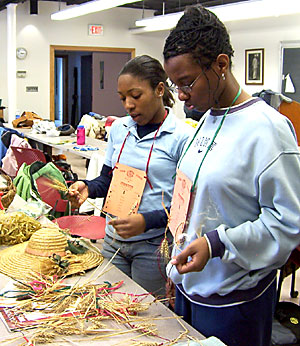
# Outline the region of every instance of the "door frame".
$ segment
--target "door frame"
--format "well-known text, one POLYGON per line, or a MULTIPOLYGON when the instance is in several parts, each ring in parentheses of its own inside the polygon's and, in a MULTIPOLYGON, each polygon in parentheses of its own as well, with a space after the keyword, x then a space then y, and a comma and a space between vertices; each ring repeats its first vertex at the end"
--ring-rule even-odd
POLYGON ((114 52, 121 53, 125 52, 131 54, 131 58, 135 58, 135 48, 129 48, 107 47, 96 47, 76 46, 54 45, 50 45, 50 120, 53 121, 55 120, 55 112, 54 114, 55 106, 55 91, 54 87, 55 75, 55 68, 54 70, 55 62, 55 52, 64 51, 76 51, 99 52, 114 52))

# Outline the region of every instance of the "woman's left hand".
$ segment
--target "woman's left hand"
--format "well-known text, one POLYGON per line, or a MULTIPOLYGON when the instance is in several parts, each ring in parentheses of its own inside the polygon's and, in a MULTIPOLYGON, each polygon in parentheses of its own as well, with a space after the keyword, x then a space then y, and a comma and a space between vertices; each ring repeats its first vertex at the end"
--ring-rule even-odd
POLYGON ((146 228, 146 223, 143 215, 141 214, 134 214, 122 219, 115 219, 108 222, 108 224, 113 226, 118 234, 120 236, 125 239, 144 233, 146 228))

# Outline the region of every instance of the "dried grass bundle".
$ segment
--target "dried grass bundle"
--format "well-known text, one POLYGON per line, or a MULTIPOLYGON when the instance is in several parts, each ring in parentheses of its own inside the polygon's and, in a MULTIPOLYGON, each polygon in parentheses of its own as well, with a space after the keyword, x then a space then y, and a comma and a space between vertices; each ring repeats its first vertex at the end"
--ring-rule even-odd
POLYGON ((169 245, 167 237, 167 232, 169 228, 170 216, 170 215, 164 203, 164 193, 162 190, 162 205, 167 216, 167 224, 165 230, 164 238, 161 243, 159 248, 159 252, 162 259, 163 258, 166 263, 169 262, 170 258, 170 252, 169 245))
MULTIPOLYGON (((31 338, 30 342, 44 343, 53 340, 59 335, 87 335, 102 332, 108 332, 108 327, 104 322, 107 320, 113 320, 118 323, 123 322, 130 326, 131 318, 136 316, 138 312, 146 311, 153 302, 142 302, 144 295, 138 296, 131 294, 122 294, 116 291, 122 286, 123 282, 98 284, 90 283, 82 285, 68 286, 64 285, 62 280, 56 281, 52 278, 36 276, 36 280, 31 282, 27 282, 25 288, 20 284, 17 284, 22 296, 22 287, 28 299, 20 301, 13 309, 15 314, 42 310, 51 317, 40 321, 38 328, 31 338), (33 288, 29 293, 28 286, 33 288)), ((131 329, 143 331, 143 333, 154 334, 156 329, 144 322, 137 326, 131 326, 131 329)), ((119 333, 119 328, 115 331, 110 328, 109 332, 115 332, 119 333)))
POLYGON ((160 248, 160 254, 162 258, 163 258, 166 263, 170 260, 170 253, 168 239, 165 237, 161 243, 160 248))
MULTIPOLYGON (((152 317, 138 316, 142 312, 148 310, 153 301, 144 301, 151 294, 134 294, 121 292, 122 281, 111 284, 107 282, 99 284, 88 281, 83 284, 79 284, 80 280, 73 286, 65 284, 63 280, 58 280, 52 277, 40 276, 36 274, 36 279, 23 285, 19 283, 17 286, 22 296, 28 299, 18 301, 16 305, 10 310, 15 314, 23 314, 27 312, 44 312, 46 318, 39 320, 34 330, 23 331, 23 338, 27 339, 29 344, 57 343, 59 338, 64 338, 70 336, 90 336, 91 340, 102 340, 125 334, 138 333, 127 344, 145 346, 172 345, 174 340, 168 340, 158 336, 157 325, 153 322, 158 319, 166 319, 162 317, 152 317), (136 342, 136 338, 140 337, 158 337, 162 342, 147 341, 136 342)), ((184 326, 184 331, 179 334, 178 340, 187 334, 187 330, 184 326)), ((18 327, 22 328, 22 324, 18 327)))
POLYGON ((29 216, 22 212, 17 212, 5 213, 4 211, 0 211, 0 245, 13 245, 17 244, 22 243, 28 240, 34 232, 38 230, 42 227, 40 223, 33 218, 29 216))
POLYGON ((63 183, 57 179, 56 179, 52 177, 47 177, 49 180, 50 181, 46 183, 48 186, 59 191, 67 193, 68 191, 68 187, 63 183))

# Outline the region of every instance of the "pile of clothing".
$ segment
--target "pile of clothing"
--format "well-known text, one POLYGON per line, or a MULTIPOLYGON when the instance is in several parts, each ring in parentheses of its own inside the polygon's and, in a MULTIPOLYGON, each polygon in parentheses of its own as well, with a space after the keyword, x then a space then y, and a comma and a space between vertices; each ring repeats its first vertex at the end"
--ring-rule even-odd
POLYGON ((49 120, 40 120, 42 121, 35 122, 32 126, 32 131, 33 133, 44 134, 51 137, 63 136, 67 136, 70 135, 75 132, 75 130, 71 125, 67 124, 61 125, 63 126, 56 127, 54 122, 49 120))
POLYGON ((37 120, 44 120, 39 115, 34 112, 30 111, 24 111, 20 117, 12 121, 13 127, 18 128, 23 127, 32 127, 36 119, 37 120))
POLYGON ((102 117, 101 119, 93 114, 94 115, 86 114, 84 115, 83 115, 78 126, 83 125, 85 129, 85 135, 89 137, 98 139, 102 140, 105 138, 106 130, 105 132, 105 127, 106 117, 102 117))

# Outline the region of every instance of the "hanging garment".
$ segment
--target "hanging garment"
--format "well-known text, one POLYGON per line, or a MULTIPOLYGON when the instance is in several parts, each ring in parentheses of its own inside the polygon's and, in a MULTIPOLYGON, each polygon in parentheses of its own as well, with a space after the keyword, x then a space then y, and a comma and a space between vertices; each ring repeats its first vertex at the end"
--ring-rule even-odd
POLYGON ((268 104, 277 110, 281 103, 284 101, 288 103, 292 103, 292 99, 284 95, 277 92, 275 92, 269 89, 268 89, 252 94, 252 96, 260 97, 261 98, 268 104))
POLYGON ((285 78, 286 82, 285 87, 285 93, 295 93, 295 88, 291 77, 289 73, 288 73, 285 78))

